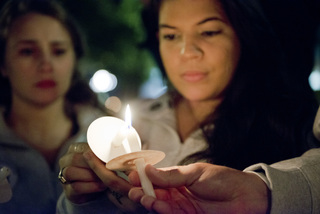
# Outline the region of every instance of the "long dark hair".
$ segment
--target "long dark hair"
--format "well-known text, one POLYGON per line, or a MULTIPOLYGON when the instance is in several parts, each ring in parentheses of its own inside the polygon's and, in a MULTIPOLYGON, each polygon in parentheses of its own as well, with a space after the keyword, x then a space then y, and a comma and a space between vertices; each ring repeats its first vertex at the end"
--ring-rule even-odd
MULTIPOLYGON (((32 12, 41 14, 52 17, 61 23, 69 33, 72 41, 76 57, 76 65, 73 74, 70 87, 66 95, 66 110, 70 111, 70 107, 74 104, 81 103, 91 104, 98 107, 98 101, 95 94, 89 87, 86 81, 82 77, 77 66, 79 59, 84 56, 85 46, 83 35, 75 21, 70 17, 61 5, 54 0, 10 0, 2 7, 0 18, 0 66, 4 66, 4 60, 6 49, 6 44, 8 37, 8 33, 13 22, 18 18, 32 12)), ((0 105, 4 105, 8 111, 11 106, 11 87, 8 79, 0 75, 0 105)))
POLYGON ((259 162, 271 163, 300 155, 309 148, 306 141, 312 129, 313 120, 318 106, 314 96, 297 91, 291 83, 289 70, 284 60, 285 56, 278 39, 272 27, 266 18, 258 2, 254 0, 218 0, 229 19, 241 43, 241 54, 238 66, 232 81, 226 90, 224 99, 219 107, 207 119, 201 126, 208 142, 208 148, 200 152, 187 157, 182 163, 184 164, 201 160, 205 160, 211 163, 242 169, 251 164, 259 162))

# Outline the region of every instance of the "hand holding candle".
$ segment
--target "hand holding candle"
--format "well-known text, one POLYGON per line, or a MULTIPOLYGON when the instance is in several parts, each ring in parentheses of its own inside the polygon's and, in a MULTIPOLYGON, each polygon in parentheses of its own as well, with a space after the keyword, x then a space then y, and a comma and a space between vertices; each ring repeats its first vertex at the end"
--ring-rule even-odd
POLYGON ((96 120, 89 126, 87 134, 88 144, 97 157, 106 163, 106 167, 111 170, 116 170, 125 171, 135 169, 138 171, 142 186, 145 193, 155 197, 154 191, 151 183, 145 173, 144 169, 146 163, 154 165, 163 159, 165 155, 163 152, 151 150, 141 150, 141 141, 139 136, 135 129, 131 125, 131 115, 129 107, 127 107, 126 114, 126 122, 120 119, 113 117, 101 117, 96 120))

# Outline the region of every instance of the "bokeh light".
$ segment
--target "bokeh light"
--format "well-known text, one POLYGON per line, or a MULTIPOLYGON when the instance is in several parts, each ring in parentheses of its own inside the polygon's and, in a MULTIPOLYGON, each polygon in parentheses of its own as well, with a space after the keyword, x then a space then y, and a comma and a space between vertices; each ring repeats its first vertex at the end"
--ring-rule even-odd
POLYGON ((157 67, 153 67, 150 71, 148 80, 143 84, 140 87, 139 96, 142 98, 156 98, 158 97, 167 91, 167 87, 164 81, 163 77, 159 68, 157 67))
POLYGON ((103 93, 111 91, 115 89, 117 85, 117 79, 115 75, 111 73, 106 70, 102 69, 101 69, 97 71, 96 71, 90 80, 89 84, 92 90, 97 93, 103 93))
POLYGON ((314 70, 309 77, 309 83, 311 87, 314 91, 319 91, 320 89, 320 70, 316 69, 318 70, 314 70))
POLYGON ((113 111, 113 112, 117 113, 121 110, 122 104, 121 100, 117 97, 116 96, 112 96, 108 98, 105 102, 105 107, 109 110, 113 111))

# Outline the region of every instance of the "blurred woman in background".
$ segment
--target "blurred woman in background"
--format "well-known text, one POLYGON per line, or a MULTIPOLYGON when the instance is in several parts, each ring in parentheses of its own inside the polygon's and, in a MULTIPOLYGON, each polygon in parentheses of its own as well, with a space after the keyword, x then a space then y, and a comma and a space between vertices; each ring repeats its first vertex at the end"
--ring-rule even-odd
POLYGON ((8 184, 13 196, 8 201, 0 204, 0 213, 55 213, 56 201, 62 190, 57 175, 59 170, 58 159, 65 153, 72 142, 86 142, 86 131, 89 124, 96 118, 104 114, 103 109, 99 107, 96 96, 90 89, 85 81, 81 79, 77 63, 84 53, 83 39, 76 25, 63 8, 54 1, 46 0, 7 1, 1 11, 0 20, 0 56, 1 60, 0 93, 1 114, 0 119, 0 166, 9 169, 8 184))

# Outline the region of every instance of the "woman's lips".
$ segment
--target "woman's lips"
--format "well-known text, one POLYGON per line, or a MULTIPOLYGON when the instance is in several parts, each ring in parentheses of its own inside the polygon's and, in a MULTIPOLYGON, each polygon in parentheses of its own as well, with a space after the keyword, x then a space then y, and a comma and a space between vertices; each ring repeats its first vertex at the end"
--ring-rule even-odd
POLYGON ((182 77, 185 81, 190 82, 197 82, 203 80, 207 75, 207 73, 201 72, 187 72, 183 74, 182 73, 182 77))
POLYGON ((43 81, 38 81, 40 82, 36 83, 36 87, 41 88, 51 88, 56 86, 56 82, 52 80, 41 80, 43 81))

